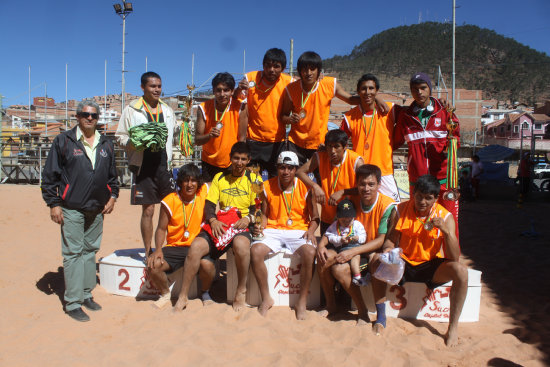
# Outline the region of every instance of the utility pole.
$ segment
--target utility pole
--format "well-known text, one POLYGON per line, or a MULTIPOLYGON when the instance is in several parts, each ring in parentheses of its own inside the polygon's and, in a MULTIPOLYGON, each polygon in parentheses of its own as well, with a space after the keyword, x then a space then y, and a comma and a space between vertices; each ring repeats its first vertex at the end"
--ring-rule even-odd
POLYGON ((124 109, 125 91, 125 71, 126 73, 125 66, 125 34, 126 36, 125 27, 125 22, 126 18, 129 14, 133 12, 133 8, 132 3, 123 0, 122 5, 117 3, 113 5, 116 13, 121 17, 123 21, 122 42, 122 82, 121 89, 122 87, 121 96, 121 115, 124 109))
POLYGON ((3 143, 3 96, 4 95, 0 94, 0 184, 2 181, 2 170, 3 150, 4 150, 3 143))
POLYGON ((294 47, 293 43, 293 39, 290 39, 290 55, 289 72, 290 76, 293 77, 294 70, 293 67, 293 51, 294 47))
POLYGON ((452 105, 454 108, 455 104, 455 78, 456 74, 455 63, 455 38, 456 34, 455 30, 456 26, 456 0, 453 0, 452 7, 453 24, 452 27, 452 105))
POLYGON ((68 65, 66 62, 66 68, 65 92, 65 120, 66 130, 68 130, 68 102, 67 83, 68 69, 68 65))

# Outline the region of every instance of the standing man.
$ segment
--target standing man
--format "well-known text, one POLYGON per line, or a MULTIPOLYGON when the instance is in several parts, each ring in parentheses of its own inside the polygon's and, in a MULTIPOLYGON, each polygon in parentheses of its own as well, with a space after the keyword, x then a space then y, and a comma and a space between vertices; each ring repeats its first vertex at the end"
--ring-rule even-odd
POLYGON ((251 150, 251 156, 260 164, 261 170, 267 170, 270 178, 277 176, 277 156, 281 149, 286 135, 285 126, 280 120, 282 105, 281 101, 284 90, 292 79, 289 75, 282 73, 286 67, 286 55, 284 51, 278 48, 271 48, 265 54, 263 60, 263 71, 253 71, 246 74, 239 84, 237 95, 245 93, 248 119, 248 124, 245 119, 240 120, 239 133, 240 138, 245 137, 251 150))
POLYGON ((291 253, 298 253, 301 259, 300 278, 300 293, 298 302, 295 306, 296 318, 303 321, 306 316, 306 304, 313 273, 313 267, 316 251, 316 242, 315 231, 318 226, 317 206, 304 183, 294 176, 299 163, 295 152, 285 151, 279 155, 277 162, 278 176, 270 179, 264 183, 264 190, 261 195, 262 203, 262 219, 261 228, 255 227, 255 231, 263 232, 265 239, 253 242, 251 249, 251 255, 253 268, 263 300, 258 309, 263 317, 275 303, 268 290, 267 270, 264 260, 269 253, 276 253, 285 248, 291 253))
MULTIPOLYGON (((209 100, 201 104, 197 112, 195 139, 195 144, 203 146, 201 155, 203 176, 207 182, 211 182, 214 176, 218 173, 225 171, 231 164, 230 155, 231 148, 239 139, 239 119, 245 119, 242 123, 246 125, 246 113, 242 111, 244 105, 237 98, 233 98, 235 86, 235 80, 231 74, 225 72, 219 73, 212 79, 212 86, 214 94, 214 99, 209 100)), ((245 140, 243 135, 241 140, 245 140)))
POLYGON ((82 101, 77 107, 76 113, 78 125, 66 132, 60 134, 55 138, 44 167, 42 185, 42 196, 49 207, 51 219, 61 226, 61 239, 65 284, 64 300, 66 313, 76 321, 90 321, 89 316, 82 310, 81 305, 92 311, 101 310, 101 306, 94 301, 91 293, 96 284, 96 266, 95 255, 100 248, 103 226, 103 215, 112 213, 119 190, 113 143, 107 138, 99 133, 96 128, 99 115, 99 107, 94 101, 82 101))
MULTIPOLYGON (((382 252, 389 252, 394 248, 399 247, 403 250, 402 257, 405 261, 405 271, 401 282, 423 282, 431 289, 452 280, 452 286, 450 292, 450 310, 448 330, 445 339, 446 346, 455 346, 458 341, 458 322, 467 293, 468 281, 468 272, 466 267, 459 262, 460 250, 455 232, 455 223, 449 212, 441 205, 436 202, 439 195, 440 185, 439 180, 429 174, 419 177, 415 184, 413 198, 397 205, 397 214, 392 219, 389 230, 382 248, 382 252), (440 252, 444 248, 445 258, 440 252)), ((377 312, 377 319, 374 325, 374 330, 377 334, 381 334, 386 325, 385 305, 386 283, 373 277, 373 291, 377 312)), ((375 255, 371 269, 373 275, 379 264, 379 257, 375 255)))
MULTIPOLYGON (((425 174, 430 174, 438 179, 441 185, 441 189, 438 202, 453 214, 458 238, 458 200, 454 201, 444 199, 444 194, 447 189, 447 154, 445 150, 447 143, 447 129, 446 125, 451 116, 439 100, 431 97, 432 85, 430 78, 427 74, 420 72, 412 76, 410 82, 410 89, 414 100, 408 108, 402 108, 398 114, 393 136, 393 145, 394 151, 406 142, 408 146, 408 160, 407 169, 411 187, 410 192, 414 192, 413 186, 418 178, 425 174)), ((459 139, 459 127, 453 133, 459 139)), ((458 125, 458 120, 454 114, 452 118, 458 125)))
POLYGON ((318 269, 321 283, 326 300, 326 316, 336 313, 337 309, 334 292, 334 284, 337 280, 351 297, 358 309, 358 326, 369 322, 368 312, 360 291, 359 287, 352 283, 352 274, 349 262, 354 256, 361 255, 371 256, 375 252, 381 250, 388 227, 388 221, 395 215, 394 204, 393 200, 379 192, 381 181, 381 171, 377 166, 366 164, 359 167, 356 171, 356 188, 359 196, 352 199, 357 210, 356 220, 362 223, 367 234, 367 243, 337 253, 335 249, 326 247, 321 242, 317 250, 318 269))
POLYGON ((479 187, 480 179, 481 175, 484 171, 483 163, 480 160, 480 159, 478 155, 473 155, 472 159, 471 168, 471 181, 473 193, 473 199, 475 200, 479 198, 479 187))
MULTIPOLYGON (((283 103, 280 117, 283 124, 291 124, 289 135, 289 150, 297 152, 301 166, 310 159, 322 142, 328 130, 328 123, 331 101, 335 96, 347 103, 355 105, 361 103, 358 96, 353 97, 342 88, 333 77, 322 76, 322 59, 316 52, 308 51, 300 56, 297 63, 297 69, 301 79, 291 83, 286 88, 283 98, 283 103)), ((387 114, 387 108, 385 104, 380 108, 387 114)))
POLYGON ((395 201, 400 201, 398 190, 393 174, 393 152, 391 142, 394 128, 395 112, 393 103, 386 103, 390 112, 384 115, 377 111, 376 103, 375 99, 380 87, 377 77, 372 74, 365 74, 357 81, 357 92, 360 98, 360 105, 345 113, 341 125, 341 129, 352 139, 353 149, 358 154, 363 157, 364 162, 378 166, 382 172, 382 179, 380 189, 383 194, 390 197, 395 201))
POLYGON ((353 151, 347 149, 348 136, 341 130, 331 130, 326 134, 325 141, 326 150, 315 153, 303 166, 298 169, 297 175, 312 191, 314 198, 317 203, 322 205, 321 214, 321 235, 323 235, 327 229, 336 219, 336 207, 343 197, 345 189, 349 189, 355 186, 356 175, 355 172, 358 167, 364 164, 363 160, 360 155, 353 151), (319 170, 320 183, 314 182, 307 174, 319 170))
POLYGON ((120 145, 125 148, 128 155, 128 168, 132 172, 131 205, 142 205, 142 213, 140 223, 141 234, 146 253, 146 257, 150 255, 153 232, 153 218, 155 206, 167 195, 175 190, 175 184, 169 168, 171 167, 173 133, 176 123, 174 112, 167 104, 159 99, 162 92, 162 82, 160 76, 154 72, 146 72, 141 77, 141 88, 143 92, 143 96, 137 100, 132 102, 124 108, 117 130, 115 134, 120 145), (137 150, 131 140, 130 128, 144 124, 156 124, 165 124, 168 132, 165 147, 157 151, 151 149, 137 150))

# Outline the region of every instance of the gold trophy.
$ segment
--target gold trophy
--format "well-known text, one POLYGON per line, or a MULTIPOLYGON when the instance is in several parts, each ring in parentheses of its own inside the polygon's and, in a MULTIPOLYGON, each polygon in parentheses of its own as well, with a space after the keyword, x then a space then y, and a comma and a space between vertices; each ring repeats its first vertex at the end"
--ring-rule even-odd
POLYGON ((458 139, 454 136, 454 132, 458 127, 458 123, 453 120, 452 118, 456 108, 452 106, 448 106, 446 109, 448 113, 448 120, 446 123, 446 127, 448 131, 447 140, 445 151, 447 154, 447 181, 446 185, 447 189, 443 195, 443 200, 455 201, 459 199, 460 194, 457 188, 458 186, 458 178, 457 155, 458 139))
MULTIPOLYGON (((253 215, 254 227, 257 226, 261 228, 262 220, 261 204, 261 200, 258 195, 263 191, 263 182, 258 179, 260 170, 259 164, 256 164, 249 167, 248 168, 250 172, 255 173, 256 177, 254 181, 252 182, 251 187, 252 191, 256 194, 255 203, 255 211, 253 215)), ((253 233, 252 239, 256 241, 262 240, 265 237, 261 231, 259 235, 254 235, 253 233)))

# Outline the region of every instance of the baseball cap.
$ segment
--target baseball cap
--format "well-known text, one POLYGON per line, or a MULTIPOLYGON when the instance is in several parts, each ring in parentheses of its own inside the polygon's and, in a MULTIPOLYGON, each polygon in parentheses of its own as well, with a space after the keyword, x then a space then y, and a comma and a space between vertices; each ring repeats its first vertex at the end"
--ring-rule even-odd
POLYGON ((352 202, 348 199, 345 199, 338 203, 337 210, 337 218, 344 218, 355 217, 356 215, 356 211, 354 206, 352 202))
POLYGON ((299 166, 299 162, 296 153, 295 153, 291 151, 284 151, 279 154, 277 161, 277 164, 284 164, 296 166, 299 166))
POLYGON ((413 74, 413 75, 410 80, 410 84, 425 83, 427 84, 430 90, 432 90, 432 85, 430 77, 425 73, 421 72, 420 72, 413 74))

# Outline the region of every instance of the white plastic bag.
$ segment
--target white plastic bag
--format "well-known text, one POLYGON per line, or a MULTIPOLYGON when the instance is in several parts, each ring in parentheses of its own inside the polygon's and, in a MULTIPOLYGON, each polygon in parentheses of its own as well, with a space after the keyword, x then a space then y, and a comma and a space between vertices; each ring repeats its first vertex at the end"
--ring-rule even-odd
POLYGON ((402 248, 394 248, 394 249, 386 253, 381 254, 379 258, 380 260, 380 264, 374 274, 374 277, 387 283, 394 285, 398 284, 402 277, 404 272, 405 266, 404 260, 401 258, 402 248))

